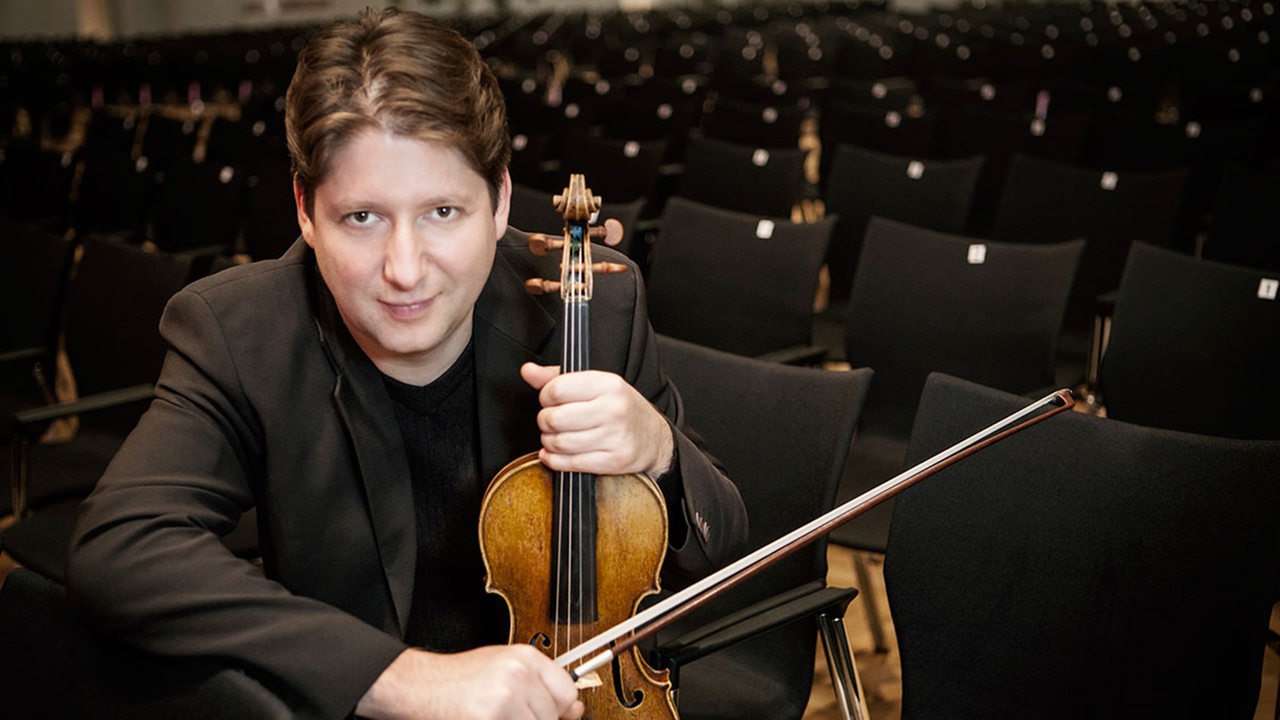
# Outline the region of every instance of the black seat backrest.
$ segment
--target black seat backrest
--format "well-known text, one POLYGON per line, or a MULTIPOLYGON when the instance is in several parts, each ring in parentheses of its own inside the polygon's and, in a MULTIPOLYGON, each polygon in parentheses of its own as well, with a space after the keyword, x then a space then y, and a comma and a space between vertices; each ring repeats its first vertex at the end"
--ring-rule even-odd
MULTIPOLYGON (((896 499, 884 571, 902 662, 903 718, 1253 717, 1271 609, 1280 593, 1280 481, 1280 442, 1230 440, 1151 428, 1069 411, 1005 439, 912 486, 896 499)), ((916 463, 1029 403, 1027 399, 937 374, 925 386, 907 460, 916 463)))
POLYGON ((192 262, 191 257, 145 250, 141 247, 106 238, 88 237, 69 291, 63 327, 67 354, 80 396, 152 382, 158 378, 167 347, 159 335, 158 326, 165 304, 189 279, 192 262))
POLYGON ((1121 282, 1110 333, 1099 376, 1102 398, 1109 416, 1142 424, 1214 435, 1280 439, 1280 420, 1275 411, 1280 399, 1280 377, 1275 360, 1280 352, 1280 273, 1202 260, 1143 243, 1133 244, 1121 282))
POLYGON ((155 657, 108 641, 85 626, 70 608, 62 585, 20 567, 7 575, 0 586, 0 635, 5 641, 0 657, 0 686, 5 688, 6 711, 16 717, 89 717, 148 720, 183 717, 211 720, 234 717, 272 719, 293 717, 289 707, 278 697, 243 672, 207 660, 155 657))
POLYGON ((878 373, 864 416, 866 429, 906 439, 925 378, 930 372, 941 371, 1018 393, 1045 389, 1054 382, 1055 362, 1063 315, 1082 245, 1081 241, 1044 245, 993 242, 922 229, 879 218, 871 219, 852 286, 845 337, 846 357, 856 366, 872 367, 878 373))
POLYGON ((676 197, 669 201, 663 214, 648 279, 648 304, 652 321, 658 332, 738 354, 754 355, 810 343, 812 332, 814 295, 834 220, 831 216, 818 223, 800 223, 719 209, 676 197))

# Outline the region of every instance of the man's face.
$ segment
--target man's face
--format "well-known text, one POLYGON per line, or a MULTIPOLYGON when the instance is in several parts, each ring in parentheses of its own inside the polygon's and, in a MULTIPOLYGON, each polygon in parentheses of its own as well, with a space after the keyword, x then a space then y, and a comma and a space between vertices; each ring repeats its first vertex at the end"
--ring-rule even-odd
POLYGON ((383 373, 405 382, 422 385, 440 376, 462 353, 470 339, 474 304, 489 275, 498 239, 506 228, 510 191, 509 177, 504 183, 496 209, 492 205, 487 183, 454 148, 371 129, 354 137, 336 152, 328 178, 314 189, 314 217, 306 216, 299 188, 295 187, 300 228, 305 241, 314 249, 321 273, 353 338, 383 373))

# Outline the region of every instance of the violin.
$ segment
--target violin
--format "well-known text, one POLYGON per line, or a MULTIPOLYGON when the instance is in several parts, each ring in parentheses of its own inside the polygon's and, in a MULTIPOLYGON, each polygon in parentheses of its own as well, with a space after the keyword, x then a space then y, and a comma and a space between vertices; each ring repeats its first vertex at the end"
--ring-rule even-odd
MULTIPOLYGON (((553 471, 542 465, 534 452, 511 461, 493 478, 483 498, 480 516, 481 553, 487 572, 486 590, 504 598, 511 615, 510 642, 530 643, 554 658, 633 616, 643 598, 659 591, 659 576, 667 545, 667 512, 661 491, 647 475, 596 476, 588 473, 553 471)), ((590 193, 583 175, 572 175, 565 190, 553 200, 565 221, 563 240, 531 235, 531 250, 539 254, 558 248, 562 251, 560 280, 531 279, 525 286, 532 293, 559 292, 563 302, 561 373, 589 370, 589 307, 595 275, 624 271, 626 265, 591 262, 591 239, 601 238, 616 245, 623 229, 616 219, 592 229, 589 218, 601 208, 601 198, 590 193)), ((586 718, 597 720, 620 719, 675 720, 677 716, 667 672, 651 668, 636 647, 577 677, 586 718)))

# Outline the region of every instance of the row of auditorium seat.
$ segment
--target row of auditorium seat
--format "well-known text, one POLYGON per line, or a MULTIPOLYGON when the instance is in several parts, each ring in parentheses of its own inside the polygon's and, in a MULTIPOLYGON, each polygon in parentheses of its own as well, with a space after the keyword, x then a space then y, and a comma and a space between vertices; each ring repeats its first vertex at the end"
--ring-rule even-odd
MULTIPOLYGON (((500 19, 454 19, 482 46, 502 76, 553 115, 578 105, 575 123, 592 115, 585 105, 602 100, 650 100, 693 78, 717 95, 756 104, 771 103, 781 119, 791 115, 790 104, 806 109, 826 108, 828 98, 903 111, 905 105, 947 111, 956 100, 979 95, 988 108, 1023 113, 1103 108, 1197 122, 1271 105, 1275 72, 1268 41, 1274 24, 1268 4, 1102 4, 968 6, 916 15, 887 11, 879 4, 815 2, 714 9, 675 6, 643 13, 596 11, 554 12, 500 19), (787 63, 788 48, 798 43, 813 60, 797 69, 787 63), (685 59, 682 64, 663 63, 666 51, 685 59), (1041 97, 1047 90, 1053 101, 1046 109, 1041 97)), ((57 128, 72 105, 235 102, 248 106, 270 106, 287 84, 294 55, 311 27, 114 43, 11 43, 7 69, 0 68, 9 96, 36 105, 57 128)), ((521 106, 520 123, 542 123, 541 112, 521 106)))
MULTIPOLYGON (((290 198, 288 162, 279 144, 254 136, 263 121, 247 126, 212 114, 187 124, 159 115, 148 117, 146 134, 129 129, 139 115, 103 113, 90 122, 88 138, 77 150, 44 149, 28 138, 8 142, 0 170, 0 211, 19 220, 52 220, 81 231, 141 233, 168 249, 214 246, 247 248, 255 258, 276 254, 296 232, 290 198), (152 128, 184 139, 184 125, 205 138, 174 141, 177 150, 147 149, 152 128), (104 139, 114 130, 120 138, 104 139)), ((1031 234, 994 226, 1005 188, 1056 197, 1040 183, 1008 175, 1018 154, 1007 147, 960 158, 932 158, 888 152, 855 142, 840 143, 831 149, 822 185, 806 196, 806 177, 813 153, 799 148, 763 148, 692 133, 685 138, 685 153, 679 166, 664 164, 663 144, 590 136, 564 151, 550 183, 543 175, 514 174, 517 183, 545 191, 558 190, 567 168, 584 173, 611 203, 645 199, 647 217, 656 216, 671 193, 729 209, 787 218, 796 204, 814 198, 859 226, 872 213, 895 216, 937 229, 1003 236, 1031 234), (917 193, 952 168, 960 169, 960 181, 944 183, 948 199, 942 206, 917 204, 917 193), (890 184, 905 194, 898 196, 867 197, 890 184), (943 220, 926 217, 945 208, 948 214, 943 220)), ((1141 238, 1194 250, 1196 239, 1218 219, 1235 228, 1208 245, 1218 256, 1266 265, 1275 251, 1262 240, 1251 250, 1237 247, 1244 236, 1266 237, 1252 227, 1268 218, 1264 203, 1243 203, 1243 188, 1265 187, 1276 175, 1241 158, 1220 157, 1200 173, 1185 165, 1157 170, 1095 169, 1076 165, 1079 174, 1111 179, 1127 178, 1113 198, 1127 198, 1128 178, 1173 177, 1157 205, 1129 213, 1163 222, 1168 228, 1141 238), (1230 191, 1205 193, 1204 184, 1227 184, 1230 191)), ((847 268, 850 253, 832 255, 836 267, 847 268)))

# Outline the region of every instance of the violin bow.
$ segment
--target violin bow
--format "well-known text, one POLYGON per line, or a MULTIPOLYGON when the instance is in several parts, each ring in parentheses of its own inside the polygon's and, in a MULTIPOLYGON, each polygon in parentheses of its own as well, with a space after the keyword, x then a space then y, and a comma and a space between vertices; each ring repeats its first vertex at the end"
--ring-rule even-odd
POLYGON ((617 655, 752 575, 906 489, 917 482, 992 444, 1072 407, 1075 402, 1070 391, 1063 388, 1004 418, 922 462, 713 573, 555 658, 555 662, 567 670, 575 680, 608 663, 617 655))

